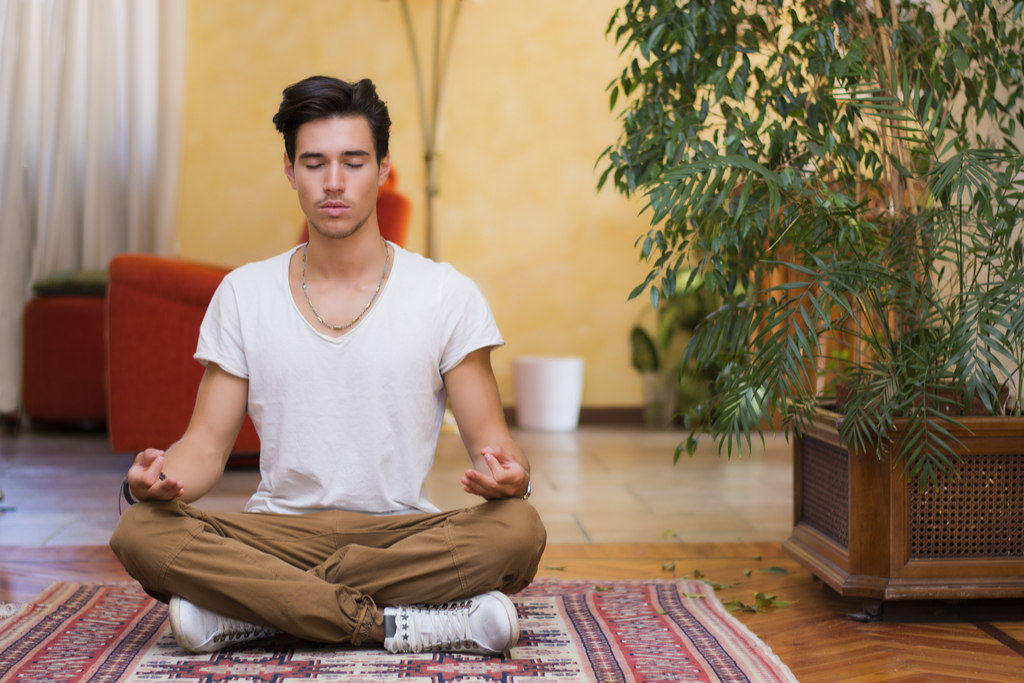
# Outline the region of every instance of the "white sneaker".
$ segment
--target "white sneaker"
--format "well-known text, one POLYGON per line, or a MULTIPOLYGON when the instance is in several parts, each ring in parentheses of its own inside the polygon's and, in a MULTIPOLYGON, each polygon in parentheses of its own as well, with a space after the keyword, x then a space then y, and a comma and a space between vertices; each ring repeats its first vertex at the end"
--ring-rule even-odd
POLYGON ((235 644, 279 634, 281 632, 253 624, 220 616, 177 596, 173 596, 169 605, 169 613, 172 632, 179 646, 191 654, 199 654, 210 653, 235 644))
POLYGON ((385 648, 392 653, 440 650, 488 655, 496 655, 508 652, 519 640, 519 626, 515 607, 509 598, 501 592, 493 591, 466 600, 451 602, 437 606, 424 605, 388 607, 384 609, 385 631, 385 648))

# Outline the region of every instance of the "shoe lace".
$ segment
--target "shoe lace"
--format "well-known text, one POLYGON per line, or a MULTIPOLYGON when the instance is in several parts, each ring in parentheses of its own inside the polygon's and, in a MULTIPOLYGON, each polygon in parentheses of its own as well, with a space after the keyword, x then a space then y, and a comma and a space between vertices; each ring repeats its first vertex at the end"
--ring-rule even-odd
POLYGON ((401 639, 401 645, 407 645, 412 652, 437 649, 461 649, 470 647, 475 644, 469 637, 469 614, 472 604, 471 600, 448 603, 438 606, 417 606, 408 610, 409 615, 415 622, 408 631, 406 638, 401 639))
POLYGON ((230 642, 247 640, 269 636, 276 635, 279 631, 254 624, 217 615, 216 634, 213 638, 214 642, 230 642))

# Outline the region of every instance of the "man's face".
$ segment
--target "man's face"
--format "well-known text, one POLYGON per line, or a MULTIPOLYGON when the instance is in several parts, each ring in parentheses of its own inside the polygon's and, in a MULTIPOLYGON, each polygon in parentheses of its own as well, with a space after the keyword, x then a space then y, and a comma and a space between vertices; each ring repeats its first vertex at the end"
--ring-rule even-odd
POLYGON ((294 165, 285 154, 285 172, 292 186, 297 192, 300 205, 312 229, 327 237, 341 239, 354 234, 375 211, 378 187, 386 180, 389 170, 389 155, 384 156, 378 168, 370 127, 364 117, 359 116, 318 119, 300 125, 296 136, 294 165))

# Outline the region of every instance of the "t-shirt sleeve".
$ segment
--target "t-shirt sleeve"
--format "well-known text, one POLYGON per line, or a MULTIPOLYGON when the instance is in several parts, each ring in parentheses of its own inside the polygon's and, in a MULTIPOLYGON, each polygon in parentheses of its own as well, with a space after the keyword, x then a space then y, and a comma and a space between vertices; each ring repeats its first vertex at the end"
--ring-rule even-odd
POLYGON ((443 286, 442 319, 443 320, 440 371, 442 375, 457 366, 472 352, 482 348, 500 346, 504 343, 485 297, 473 281, 452 268, 447 275, 443 286))
POLYGON ((232 375, 245 379, 249 376, 241 330, 241 322, 233 279, 229 273, 218 287, 209 305, 201 325, 197 349, 193 357, 204 365, 213 362, 232 375))

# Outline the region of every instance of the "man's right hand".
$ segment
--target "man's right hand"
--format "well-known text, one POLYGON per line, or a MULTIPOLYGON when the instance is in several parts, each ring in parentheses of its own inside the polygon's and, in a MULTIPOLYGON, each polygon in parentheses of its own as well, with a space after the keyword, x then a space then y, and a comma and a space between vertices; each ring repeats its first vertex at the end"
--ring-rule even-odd
POLYGON ((161 450, 150 448, 138 454, 133 465, 128 472, 127 479, 132 492, 138 500, 171 500, 180 497, 184 494, 184 484, 170 475, 161 480, 160 476, 163 469, 165 453, 161 450))

